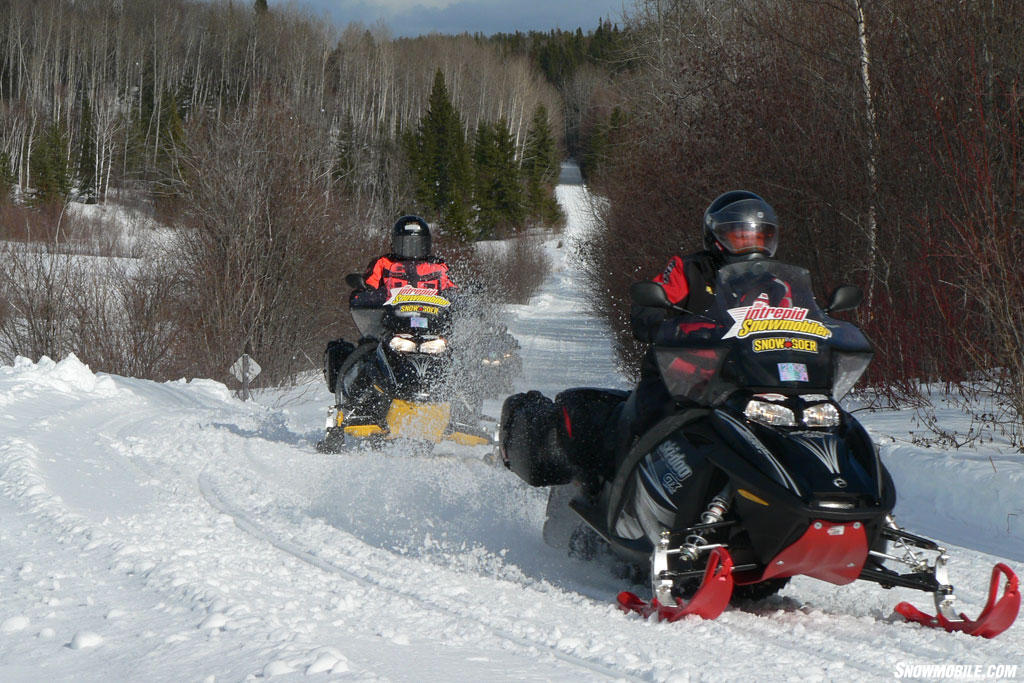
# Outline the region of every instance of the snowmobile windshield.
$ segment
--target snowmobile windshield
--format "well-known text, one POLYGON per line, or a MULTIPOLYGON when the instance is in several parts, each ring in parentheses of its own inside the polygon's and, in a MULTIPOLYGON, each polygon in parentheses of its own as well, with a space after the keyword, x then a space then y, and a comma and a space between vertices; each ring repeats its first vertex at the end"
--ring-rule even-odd
POLYGON ((705 315, 690 314, 665 320, 655 340, 655 352, 662 377, 674 398, 715 406, 740 389, 785 394, 823 394, 838 399, 847 393, 866 368, 872 354, 871 346, 856 325, 827 316, 815 302, 807 270, 770 259, 729 264, 720 269, 715 284, 715 303, 705 315))
POLYGON ((390 290, 388 297, 381 308, 350 308, 350 312, 357 327, 362 335, 380 338, 390 337, 395 334, 401 334, 423 337, 447 335, 450 327, 452 302, 450 297, 441 294, 435 289, 406 286, 390 290))

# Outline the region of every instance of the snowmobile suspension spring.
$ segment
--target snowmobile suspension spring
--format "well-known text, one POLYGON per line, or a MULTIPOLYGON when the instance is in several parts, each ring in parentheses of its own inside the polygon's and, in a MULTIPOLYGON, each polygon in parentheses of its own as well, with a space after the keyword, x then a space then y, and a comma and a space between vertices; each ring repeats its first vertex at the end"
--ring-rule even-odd
MULTIPOLYGON (((706 524, 713 524, 722 521, 729 506, 725 490, 710 501, 707 509, 701 516, 701 523, 706 524)), ((707 540, 697 532, 687 536, 679 552, 680 556, 687 560, 694 561, 698 559, 703 546, 707 546, 707 540)))
MULTIPOLYGON (((892 539, 896 550, 902 551, 903 555, 901 558, 893 558, 917 571, 926 571, 929 567, 927 559, 918 554, 914 547, 909 544, 903 539, 898 536, 892 539)), ((901 530, 891 515, 886 516, 886 522, 889 527, 897 532, 901 530)))

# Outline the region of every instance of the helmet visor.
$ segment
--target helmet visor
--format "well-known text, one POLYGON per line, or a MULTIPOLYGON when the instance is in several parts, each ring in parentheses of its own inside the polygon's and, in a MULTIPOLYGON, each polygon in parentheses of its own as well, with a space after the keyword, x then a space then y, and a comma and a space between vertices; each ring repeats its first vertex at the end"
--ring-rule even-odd
POLYGON ((778 227, 771 223, 749 221, 716 224, 712 229, 715 239, 730 253, 736 255, 754 253, 762 253, 770 257, 774 256, 778 243, 778 227))
POLYGON ((427 259, 430 255, 430 238, 429 234, 417 233, 419 234, 406 234, 394 235, 392 241, 393 253, 401 258, 416 259, 427 259))

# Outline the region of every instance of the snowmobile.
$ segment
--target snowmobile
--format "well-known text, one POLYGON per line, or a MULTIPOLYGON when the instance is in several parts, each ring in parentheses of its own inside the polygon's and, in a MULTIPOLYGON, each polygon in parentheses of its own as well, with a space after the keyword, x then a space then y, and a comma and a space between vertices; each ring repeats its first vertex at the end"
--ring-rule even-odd
MULTIPOLYGON (((336 398, 335 404, 328 412, 325 438, 317 444, 317 451, 339 453, 347 441, 376 444, 395 439, 409 440, 422 444, 435 444, 445 439, 468 445, 485 445, 493 442, 475 423, 479 407, 451 378, 452 352, 448 338, 452 325, 453 298, 433 289, 406 286, 392 289, 382 307, 349 307, 357 329, 369 343, 352 344, 343 342, 332 343, 342 354, 334 355, 329 344, 325 364, 325 377, 336 398), (355 383, 366 383, 377 409, 369 412, 385 415, 382 424, 345 410, 356 390, 355 383)), ((366 289, 361 274, 349 274, 346 283, 355 290, 366 289)))
POLYGON ((522 360, 519 352, 520 346, 517 340, 509 333, 503 324, 490 325, 478 344, 477 354, 480 356, 479 381, 485 397, 494 398, 506 396, 512 389, 513 382, 522 373, 522 360))
MULTIPOLYGON (((921 624, 990 638, 1012 625, 1021 606, 1017 576, 1003 563, 992 572, 988 602, 978 620, 956 613, 954 590, 947 577, 947 551, 933 541, 904 530, 894 522, 895 486, 866 430, 839 403, 866 369, 874 350, 857 326, 830 316, 857 307, 862 293, 853 286, 838 287, 823 310, 815 303, 806 269, 767 259, 722 266, 714 286, 714 304, 702 315, 678 309, 660 325, 652 346, 660 377, 671 399, 652 427, 637 430, 634 393, 590 388, 571 388, 550 399, 535 391, 508 397, 502 408, 498 448, 502 462, 530 486, 552 486, 546 528, 571 514, 650 581, 652 600, 624 590, 617 598, 622 610, 673 621, 692 613, 713 620, 734 599, 761 599, 779 590, 792 576, 805 575, 839 585, 861 580, 933 593, 937 612, 932 616, 901 602, 895 612, 921 624), (570 489, 567 508, 555 494, 570 489)), ((673 309, 660 284, 641 281, 629 290, 634 304, 673 309)))

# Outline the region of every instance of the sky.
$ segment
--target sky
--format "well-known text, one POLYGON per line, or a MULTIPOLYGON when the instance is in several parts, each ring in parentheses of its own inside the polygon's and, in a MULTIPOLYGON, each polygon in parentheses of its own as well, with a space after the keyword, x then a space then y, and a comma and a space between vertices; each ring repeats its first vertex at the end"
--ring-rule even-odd
POLYGON ((621 25, 623 8, 632 5, 632 0, 332 0, 270 0, 269 6, 292 4, 310 11, 316 16, 324 16, 341 28, 355 21, 371 27, 379 22, 388 25, 394 37, 409 37, 433 32, 450 34, 480 32, 487 35, 499 32, 560 29, 573 30, 579 27, 586 31, 597 27, 599 17, 605 17, 621 25))

